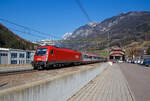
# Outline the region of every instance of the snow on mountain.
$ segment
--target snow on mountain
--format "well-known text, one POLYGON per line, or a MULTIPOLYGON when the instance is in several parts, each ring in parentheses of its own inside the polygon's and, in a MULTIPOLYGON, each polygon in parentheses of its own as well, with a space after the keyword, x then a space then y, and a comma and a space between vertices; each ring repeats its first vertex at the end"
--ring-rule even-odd
POLYGON ((100 23, 97 22, 92 22, 88 23, 89 26, 94 27, 100 23))
POLYGON ((69 33, 65 33, 62 38, 64 40, 68 39, 72 34, 71 32, 67 32, 69 33))

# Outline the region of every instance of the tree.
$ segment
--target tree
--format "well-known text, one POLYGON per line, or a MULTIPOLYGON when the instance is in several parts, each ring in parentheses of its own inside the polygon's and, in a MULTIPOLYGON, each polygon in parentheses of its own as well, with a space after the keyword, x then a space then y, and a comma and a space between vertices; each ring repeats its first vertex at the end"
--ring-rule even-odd
POLYGON ((133 47, 129 47, 126 51, 127 56, 131 58, 132 59, 133 59, 138 56, 138 49, 136 47, 132 46, 133 47))
POLYGON ((150 47, 149 47, 146 52, 147 52, 147 55, 150 55, 150 47))

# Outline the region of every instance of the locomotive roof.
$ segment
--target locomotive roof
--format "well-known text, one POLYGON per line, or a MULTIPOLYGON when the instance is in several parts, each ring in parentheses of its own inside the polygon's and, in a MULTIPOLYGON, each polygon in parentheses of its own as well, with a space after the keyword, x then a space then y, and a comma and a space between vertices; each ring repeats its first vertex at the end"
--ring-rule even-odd
POLYGON ((80 52, 81 51, 77 51, 72 49, 61 47, 59 47, 51 45, 47 45, 43 46, 39 46, 38 48, 50 48, 48 47, 59 48, 67 51, 71 51, 72 53, 72 51, 76 52, 80 52))
MULTIPOLYGON (((43 46, 39 46, 38 48, 49 48, 50 47, 64 49, 62 50, 73 52, 73 51, 76 52, 82 53, 79 51, 77 51, 75 50, 62 47, 59 47, 51 45, 47 45, 43 46)), ((84 54, 92 56, 96 56, 106 58, 97 54, 93 53, 82 52, 83 55, 84 54)))
POLYGON ((89 55, 92 56, 97 56, 102 57, 100 55, 92 53, 83 52, 83 54, 89 55))

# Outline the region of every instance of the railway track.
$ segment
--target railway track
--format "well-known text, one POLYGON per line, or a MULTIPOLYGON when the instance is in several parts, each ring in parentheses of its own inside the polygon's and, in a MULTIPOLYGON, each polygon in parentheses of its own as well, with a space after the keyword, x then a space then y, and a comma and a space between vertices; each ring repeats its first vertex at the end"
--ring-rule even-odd
POLYGON ((0 72, 0 76, 6 76, 11 75, 22 74, 26 73, 37 72, 37 70, 29 69, 25 70, 20 70, 10 71, 6 71, 0 72))

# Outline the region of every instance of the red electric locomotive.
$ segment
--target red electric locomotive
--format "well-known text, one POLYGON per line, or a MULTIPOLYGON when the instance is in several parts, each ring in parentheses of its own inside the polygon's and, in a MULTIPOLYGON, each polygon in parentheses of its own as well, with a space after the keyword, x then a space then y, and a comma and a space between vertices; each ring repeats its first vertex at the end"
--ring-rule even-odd
POLYGON ((67 65, 70 64, 84 64, 100 62, 103 62, 107 59, 96 54, 91 53, 87 53, 83 52, 83 53, 73 50, 64 48, 60 48, 53 46, 40 46, 36 51, 34 57, 34 61, 33 59, 32 65, 34 68, 35 69, 46 69, 57 66, 61 66, 60 67, 67 64, 67 65))
POLYGON ((73 50, 64 48, 60 48, 53 46, 42 46, 38 47, 38 48, 35 53, 33 62, 32 63, 32 67, 33 65, 34 69, 42 69, 46 68, 45 69, 56 66, 56 65, 59 66, 67 64, 70 64, 81 63, 82 59, 82 56, 80 52, 73 50))

